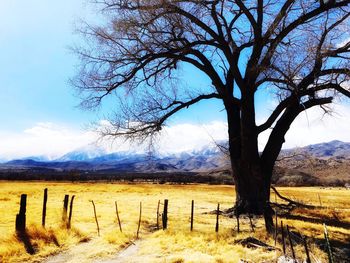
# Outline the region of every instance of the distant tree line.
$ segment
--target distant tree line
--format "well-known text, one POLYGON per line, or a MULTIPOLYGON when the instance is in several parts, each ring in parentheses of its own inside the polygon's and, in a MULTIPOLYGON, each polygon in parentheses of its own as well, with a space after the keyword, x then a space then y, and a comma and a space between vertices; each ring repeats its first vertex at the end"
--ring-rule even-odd
POLYGON ((74 182, 85 181, 107 181, 111 182, 115 181, 128 182, 143 182, 158 183, 162 184, 167 183, 177 183, 181 184, 194 183, 217 184, 233 184, 233 178, 227 174, 226 176, 211 174, 204 174, 192 172, 182 172, 172 173, 165 172, 143 173, 107 171, 87 171, 75 170, 65 171, 46 169, 38 169, 36 170, 4 170, 0 172, 0 180, 21 180, 26 181, 30 180, 49 181, 70 181, 74 182))
MULTIPOLYGON (((107 171, 109 170, 99 171, 69 170, 40 169, 17 169, 0 170, 0 180, 19 181, 62 181, 81 182, 92 181, 109 182, 152 183, 163 184, 167 183, 174 184, 189 184, 193 183, 210 184, 218 185, 222 184, 229 185, 234 185, 234 181, 230 175, 230 171, 224 171, 216 173, 182 172, 148 172, 150 173, 107 171)), ((277 168, 272 178, 272 184, 280 186, 321 186, 344 187, 349 181, 336 178, 331 178, 327 180, 310 175, 302 172, 294 171, 295 176, 286 175, 287 172, 277 168)))

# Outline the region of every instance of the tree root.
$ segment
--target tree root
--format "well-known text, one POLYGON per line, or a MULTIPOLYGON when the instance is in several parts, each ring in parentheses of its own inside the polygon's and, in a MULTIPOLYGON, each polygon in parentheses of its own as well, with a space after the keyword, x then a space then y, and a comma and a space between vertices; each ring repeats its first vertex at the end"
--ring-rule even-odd
MULTIPOLYGON (((310 209, 312 209, 323 208, 319 206, 310 205, 301 203, 288 198, 280 194, 274 186, 271 186, 271 188, 276 194, 282 200, 287 202, 287 204, 282 204, 273 202, 269 202, 269 204, 275 209, 279 209, 277 210, 283 211, 287 214, 289 213, 296 208, 301 208, 299 207, 310 209)), ((232 207, 225 210, 221 211, 220 210, 220 214, 230 217, 230 218, 237 217, 237 214, 236 207, 232 207)), ((250 217, 254 216, 253 214, 243 213, 238 216, 247 215, 245 216, 250 217)), ((215 210, 211 212, 215 212, 216 214, 216 210, 215 210)))
POLYGON ((247 237, 249 238, 241 239, 235 242, 249 248, 260 248, 268 250, 268 251, 281 250, 281 249, 267 244, 253 237, 247 237))
POLYGON ((274 207, 276 209, 278 209, 285 212, 285 214, 289 214, 290 212, 296 208, 300 208, 300 207, 309 209, 313 209, 322 208, 319 206, 317 206, 305 204, 292 200, 286 197, 281 195, 274 186, 271 186, 271 188, 279 198, 289 203, 285 204, 281 204, 272 202, 270 202, 270 205, 274 207))

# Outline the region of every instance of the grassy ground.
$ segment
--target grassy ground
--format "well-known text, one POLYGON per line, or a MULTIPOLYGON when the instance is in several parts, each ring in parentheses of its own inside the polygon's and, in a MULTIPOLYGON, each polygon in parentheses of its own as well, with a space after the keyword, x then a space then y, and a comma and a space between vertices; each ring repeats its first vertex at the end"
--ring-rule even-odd
MULTIPOLYGON (((142 202, 142 219, 140 233, 141 244, 137 254, 143 258, 143 262, 173 262, 236 262, 242 259, 252 262, 272 262, 280 255, 282 251, 268 251, 262 248, 254 249, 245 247, 237 242, 241 239, 252 236, 273 246, 274 240, 265 234, 262 219, 253 219, 256 231, 252 233, 248 219, 241 219, 241 233, 237 233, 235 220, 220 216, 220 229, 218 234, 215 233, 215 215, 207 213, 216 209, 217 203, 222 210, 231 207, 234 202, 234 188, 230 186, 196 185, 113 184, 97 183, 14 182, 4 182, 0 183, 0 205, 1 209, 0 226, 0 262, 39 262, 46 257, 68 249, 80 243, 91 242, 88 246, 81 246, 72 262, 91 262, 95 260, 111 257, 135 240, 136 236, 140 202, 142 202), (23 244, 14 233, 15 218, 19 208, 19 200, 22 193, 28 194, 27 207, 27 232, 30 242, 36 253, 33 255, 27 254, 23 244), (169 199, 169 229, 165 231, 155 231, 157 206, 158 200, 169 199), (64 194, 75 195, 71 230, 67 230, 61 223, 64 194), (43 189, 48 187, 48 195, 46 229, 41 228, 41 217, 43 189), (194 232, 189 232, 189 224, 191 200, 195 200, 195 213, 194 232), (98 237, 91 200, 95 201, 100 229, 100 237, 98 237), (117 201, 123 230, 120 234, 115 211, 115 201, 117 201)), ((317 219, 350 223, 350 191, 335 189, 307 188, 278 188, 282 194, 305 203, 319 205, 320 199, 324 208, 316 210, 301 210, 294 212, 308 219, 317 219)), ((316 240, 323 238, 323 225, 296 219, 283 219, 285 224, 289 224, 294 231, 298 231, 310 237, 311 254, 321 260, 325 260, 326 254, 315 245, 312 238, 316 240)), ((328 227, 333 242, 349 242, 350 230, 343 227, 328 227)), ((304 257, 303 246, 298 244, 296 251, 298 257, 304 257)))

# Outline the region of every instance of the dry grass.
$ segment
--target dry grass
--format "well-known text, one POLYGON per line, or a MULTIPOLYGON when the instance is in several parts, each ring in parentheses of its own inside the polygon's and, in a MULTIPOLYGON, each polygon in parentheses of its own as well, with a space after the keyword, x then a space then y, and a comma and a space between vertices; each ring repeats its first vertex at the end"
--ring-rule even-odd
MULTIPOLYGON (((116 252, 135 240, 139 213, 139 202, 142 202, 143 210, 140 237, 142 241, 137 255, 145 262, 237 262, 240 258, 252 262, 271 262, 282 252, 270 252, 261 248, 252 249, 241 246, 237 241, 249 236, 253 236, 271 245, 274 241, 265 234, 262 219, 254 219, 256 231, 251 233, 248 219, 242 219, 240 235, 236 231, 236 221, 228 218, 220 217, 220 232, 215 234, 215 215, 205 214, 216 209, 217 203, 221 203, 221 209, 230 208, 234 202, 234 191, 233 186, 185 185, 119 184, 95 183, 16 182, 0 182, 0 203, 2 214, 0 218, 0 262, 37 262, 50 255, 75 247, 73 253, 77 257, 71 262, 90 262, 96 259, 112 257, 116 252), (36 255, 29 255, 14 234, 14 221, 19 208, 19 198, 22 193, 28 194, 27 221, 27 229, 28 235, 36 251, 36 255), (156 212, 158 200, 169 199, 169 230, 153 232, 156 221, 156 212), (68 231, 61 226, 63 199, 65 194, 76 195, 73 211, 72 229, 68 231), (46 230, 40 227, 43 190, 46 186, 49 190, 48 194, 46 230), (193 232, 188 231, 191 199, 195 200, 195 223, 193 232), (100 225, 101 237, 97 237, 97 233, 92 206, 90 200, 94 200, 100 225), (117 201, 123 228, 123 234, 118 231, 114 201, 117 201), (89 246, 75 246, 90 239, 89 246)), ((280 193, 304 202, 319 205, 317 192, 321 194, 322 204, 328 208, 315 211, 298 211, 310 217, 315 217, 319 214, 325 217, 331 217, 335 212, 339 220, 349 221, 350 215, 350 206, 349 191, 333 189, 307 188, 280 188, 280 193)), ((292 220, 284 220, 292 227, 311 237, 323 238, 322 225, 292 220)), ((329 227, 330 237, 336 240, 345 241, 350 231, 342 228, 329 227)), ((325 254, 313 244, 311 253, 324 260, 325 254)), ((300 257, 304 254, 302 245, 296 249, 300 257)))

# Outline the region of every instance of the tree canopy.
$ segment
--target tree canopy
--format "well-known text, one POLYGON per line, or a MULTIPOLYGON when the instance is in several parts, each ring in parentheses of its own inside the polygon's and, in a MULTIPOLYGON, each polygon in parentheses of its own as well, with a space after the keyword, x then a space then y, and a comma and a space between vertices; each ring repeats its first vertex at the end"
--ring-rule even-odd
MULTIPOLYGON (((96 108, 105 97, 119 90, 127 91, 119 98, 119 110, 112 120, 112 125, 104 130, 105 134, 130 138, 145 138, 158 132, 171 116, 203 100, 218 99, 222 101, 227 113, 230 154, 233 172, 238 189, 243 185, 261 184, 269 188, 272 169, 290 126, 300 113, 314 106, 321 106, 324 110, 339 95, 350 97, 349 81, 350 75, 350 36, 349 32, 350 0, 328 1, 293 0, 105 0, 96 2, 108 22, 101 26, 87 25, 80 30, 87 37, 89 47, 77 49, 82 61, 81 70, 74 81, 75 86, 83 91, 83 106, 96 108), (189 64, 210 79, 211 86, 200 91, 176 84, 176 75, 183 64, 189 64), (262 124, 257 124, 255 116, 256 106, 255 96, 258 90, 268 90, 276 95, 279 103, 262 124), (271 133, 263 152, 259 154, 257 143, 258 135, 269 129, 271 133)), ((252 202, 269 197, 269 189, 263 196, 254 197, 252 202)))
POLYGON ((268 119, 257 128, 258 133, 268 129, 277 121, 285 117, 295 100, 301 102, 293 115, 315 105, 323 105, 331 102, 336 93, 350 95, 347 83, 349 76, 349 1, 329 1, 325 4, 314 1, 245 1, 219 0, 215 1, 185 0, 107 0, 98 2, 102 11, 108 18, 108 22, 102 26, 85 26, 81 31, 93 44, 87 49, 77 50, 82 60, 82 68, 74 84, 86 92, 83 103, 86 107, 97 107, 103 98, 120 88, 125 88, 129 94, 138 94, 131 99, 121 101, 119 114, 113 121, 114 129, 107 131, 116 135, 147 136, 159 131, 168 118, 177 112, 203 100, 215 98, 225 100, 240 107, 242 102, 241 94, 254 92, 258 89, 273 89, 281 101, 268 119), (176 70, 184 63, 188 63, 209 77, 214 91, 202 94, 182 89, 174 84, 170 86, 169 81, 176 77, 176 70))

